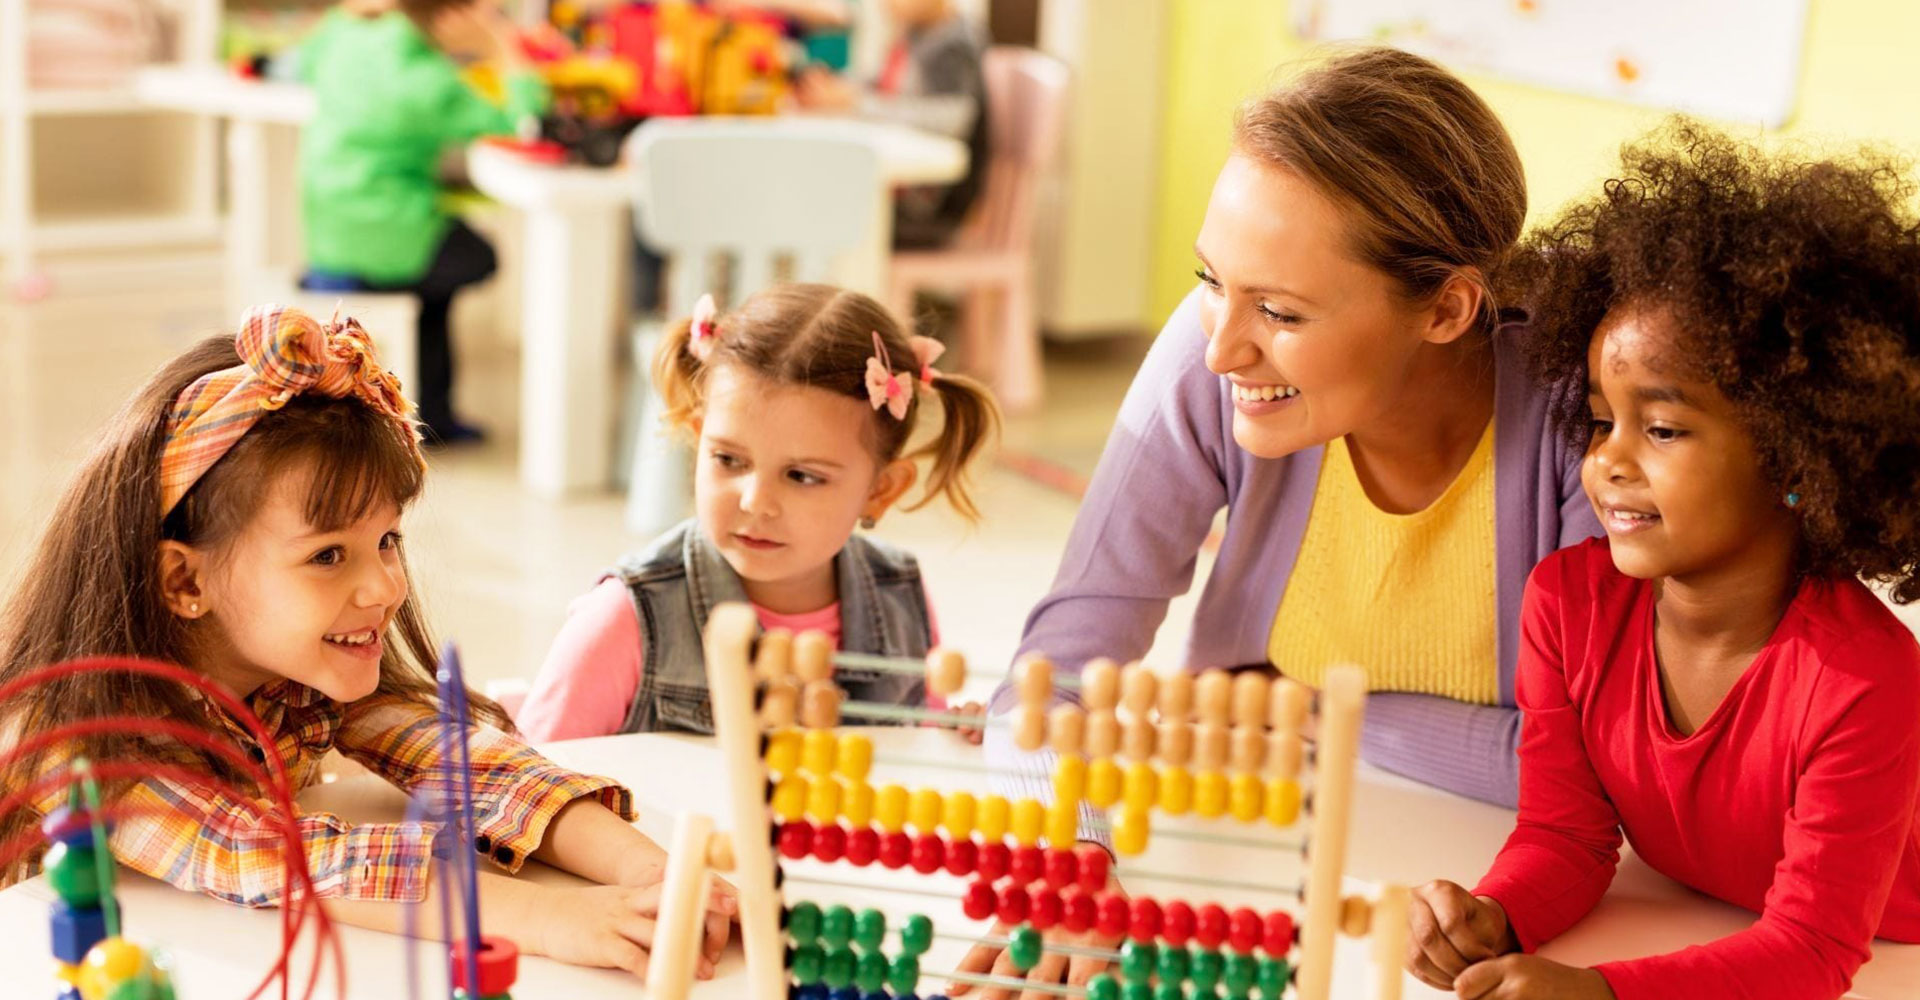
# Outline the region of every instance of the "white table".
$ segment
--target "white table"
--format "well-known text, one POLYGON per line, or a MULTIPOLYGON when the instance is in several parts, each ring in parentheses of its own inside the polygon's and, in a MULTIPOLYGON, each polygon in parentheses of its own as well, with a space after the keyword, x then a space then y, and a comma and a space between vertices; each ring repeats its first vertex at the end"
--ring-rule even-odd
MULTIPOLYGON (((1482 872, 1511 828, 1512 813, 1461 799, 1362 767, 1348 860, 1351 890, 1378 879, 1413 885, 1438 876, 1469 883, 1482 872)), ((167 948, 174 960, 183 998, 238 997, 258 981, 278 947, 278 913, 240 909, 127 875, 120 891, 130 937, 167 948)), ((1752 914, 1688 892, 1628 857, 1612 889, 1592 915, 1544 951, 1544 955, 1579 964, 1658 953, 1714 939, 1751 924, 1752 914)), ((715 786, 721 775, 719 757, 706 740, 650 735, 563 742, 546 748, 553 759, 576 768, 619 778, 634 788, 644 831, 665 843, 675 810, 721 811, 715 786)), ((39 984, 51 968, 46 936, 49 889, 38 877, 0 893, 0 948, 12 983, 39 984)), ((1145 869, 1285 881, 1291 864, 1272 851, 1206 845, 1160 837, 1137 864, 1145 869)), ((880 735, 876 780, 985 790, 984 775, 890 764, 885 756, 972 758, 949 732, 892 730, 880 735)), ((586 1000, 644 995, 632 976, 525 958, 514 994, 520 1000, 586 1000)), ((402 997, 403 941, 390 935, 343 927, 350 997, 402 997)), ((973 927, 959 914, 957 903, 889 893, 801 887, 797 880, 818 863, 787 863, 793 893, 819 901, 881 906, 893 915, 924 911, 941 931, 973 927)), ((1920 946, 1875 942, 1874 959, 1859 972, 1851 996, 1893 1000, 1920 998, 1920 946)), ((397 816, 401 799, 389 787, 362 779, 311 789, 302 802, 364 820, 397 816)), ((1366 943, 1343 938, 1336 953, 1335 996, 1366 996, 1366 943)), ((960 887, 959 879, 839 866, 830 875, 884 885, 960 887)), ((736 943, 723 957, 717 978, 696 988, 695 997, 738 997, 744 962, 736 943)), ((924 969, 948 969, 964 954, 967 942, 941 939, 923 961, 924 969)), ((1199 898, 1179 886, 1137 881, 1133 886, 1157 896, 1199 898)), ((1225 902, 1271 905, 1271 897, 1223 892, 1207 896, 1225 902)), ((421 947, 423 972, 437 971, 443 950, 421 947)), ((526 877, 566 881, 571 877, 529 864, 526 877)), ((1408 997, 1442 996, 1408 977, 1408 997)), ((921 992, 936 992, 939 984, 927 977, 921 992)), ((444 977, 422 976, 430 988, 444 977)))

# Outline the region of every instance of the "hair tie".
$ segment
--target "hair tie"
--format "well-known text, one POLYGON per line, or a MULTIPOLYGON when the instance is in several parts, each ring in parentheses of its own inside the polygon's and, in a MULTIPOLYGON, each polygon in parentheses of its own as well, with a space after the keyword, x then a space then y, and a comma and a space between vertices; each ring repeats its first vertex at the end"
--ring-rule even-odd
POLYGON ((692 315, 690 329, 689 350, 695 358, 703 363, 707 361, 718 339, 716 322, 717 306, 711 293, 702 296, 695 305, 692 315))
POLYGON ((884 407, 897 420, 904 420, 912 398, 911 384, 908 379, 892 371, 889 356, 880 334, 875 330, 872 335, 875 352, 866 362, 865 379, 869 402, 876 411, 884 407))
POLYGON ((370 337, 355 319, 338 314, 324 326, 301 310, 269 304, 248 310, 234 341, 243 364, 203 376, 180 393, 169 412, 160 463, 161 517, 165 518, 205 472, 220 460, 263 416, 286 405, 294 397, 310 391, 332 398, 354 397, 391 419, 412 456, 424 466, 409 403, 397 378, 379 366, 370 337))
POLYGON ((938 374, 931 365, 946 351, 946 345, 934 338, 916 335, 909 337, 909 342, 919 367, 919 381, 923 388, 931 389, 938 374))

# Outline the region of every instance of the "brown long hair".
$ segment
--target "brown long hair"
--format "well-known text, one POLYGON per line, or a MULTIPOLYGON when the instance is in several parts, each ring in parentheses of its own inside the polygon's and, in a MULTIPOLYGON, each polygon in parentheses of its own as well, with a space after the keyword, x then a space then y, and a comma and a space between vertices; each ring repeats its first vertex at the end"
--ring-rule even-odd
POLYGON ((1393 277, 1410 300, 1426 301, 1454 276, 1466 277, 1483 292, 1478 328, 1490 331, 1498 316, 1492 282, 1523 229, 1527 205, 1524 172, 1509 134, 1488 106, 1462 80, 1425 58, 1392 48, 1372 47, 1348 52, 1301 74, 1286 85, 1241 107, 1232 136, 1236 150, 1261 162, 1297 173, 1343 208, 1357 257, 1393 277))
MULTIPOLYGON (((653 358, 653 384, 665 399, 668 425, 689 431, 703 404, 705 373, 722 364, 734 364, 782 384, 813 386, 866 402, 865 372, 876 332, 886 346, 892 371, 916 379, 918 375, 911 346, 900 326, 884 307, 866 295, 821 284, 782 284, 753 295, 735 311, 716 318, 716 345, 704 363, 691 351, 691 322, 682 320, 671 328, 653 358)), ((916 510, 942 495, 968 520, 979 520, 965 474, 999 426, 999 411, 988 390, 970 377, 940 372, 931 389, 940 401, 943 419, 936 437, 906 455, 910 461, 929 460, 930 469, 923 497, 902 509, 916 510)), ((875 409, 870 426, 875 452, 883 464, 901 456, 922 412, 926 393, 916 392, 903 420, 875 409)))
MULTIPOLYGON (((181 392, 201 376, 240 364, 231 335, 201 340, 151 378, 117 414, 64 492, 16 589, 0 611, 0 684, 45 665, 86 656, 127 655, 192 667, 213 623, 182 621, 165 606, 158 570, 158 550, 164 539, 218 551, 236 538, 285 475, 308 473, 305 516, 320 530, 335 530, 362 518, 383 500, 405 509, 421 492, 425 474, 384 416, 357 400, 301 395, 263 418, 197 482, 163 522, 160 513, 159 463, 168 411, 181 392)), ((23 737, 79 720, 114 715, 203 721, 206 710, 198 696, 160 679, 126 675, 77 675, 38 686, 0 709, 0 735, 23 737)), ((378 691, 435 704, 436 644, 411 592, 396 613, 393 629, 400 641, 387 646, 378 691)), ((106 760, 177 758, 130 733, 81 740, 61 751, 106 760)), ((15 788, 40 772, 49 755, 36 753, 0 765, 0 784, 15 788)), ((470 696, 474 717, 507 730, 512 726, 496 704, 476 694, 470 696)), ((19 832, 32 818, 25 810, 0 818, 0 843, 19 832)), ((208 756, 208 773, 233 782, 245 779, 208 756)))

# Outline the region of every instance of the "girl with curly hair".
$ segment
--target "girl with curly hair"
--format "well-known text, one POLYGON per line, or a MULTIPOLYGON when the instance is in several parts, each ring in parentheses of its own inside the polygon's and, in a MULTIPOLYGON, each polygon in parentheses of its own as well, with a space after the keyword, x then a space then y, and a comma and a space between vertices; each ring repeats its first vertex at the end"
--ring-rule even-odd
POLYGON ((1862 581, 1881 583, 1895 603, 1920 598, 1920 231, 1911 212, 1914 184, 1883 158, 1807 161, 1773 156, 1685 121, 1626 151, 1623 176, 1527 241, 1511 275, 1533 317, 1531 354, 1555 394, 1557 423, 1585 442, 1582 482, 1607 535, 1552 554, 1533 573, 1524 599, 1518 689, 1523 718, 1518 827, 1474 891, 1443 881, 1423 887, 1413 917, 1412 972, 1463 997, 1664 997, 1684 983, 1689 997, 1834 998, 1844 993, 1875 937, 1920 942, 1920 643, 1862 581), (1588 914, 1611 882, 1623 837, 1651 867, 1699 891, 1759 913, 1751 928, 1696 948, 1577 970, 1528 954, 1588 914))

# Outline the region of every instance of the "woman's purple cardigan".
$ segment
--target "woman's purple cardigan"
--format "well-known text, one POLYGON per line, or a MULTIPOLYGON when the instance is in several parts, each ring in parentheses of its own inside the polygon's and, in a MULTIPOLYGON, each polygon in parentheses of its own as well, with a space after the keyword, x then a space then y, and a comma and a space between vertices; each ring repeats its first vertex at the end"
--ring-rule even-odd
MULTIPOLYGON (((1031 611, 1019 652, 1044 652, 1062 671, 1076 671, 1087 660, 1101 655, 1125 662, 1146 655, 1171 599, 1189 590, 1200 550, 1221 506, 1228 510, 1224 537, 1194 618, 1183 662, 1190 669, 1266 662, 1270 631, 1308 523, 1323 452, 1318 446, 1276 459, 1258 459, 1232 439, 1233 407, 1223 379, 1206 369, 1197 290, 1171 316, 1132 383, 1078 516, 1050 593, 1031 611)), ((1526 327, 1509 323, 1495 333, 1496 648, 1500 706, 1479 706, 1430 695, 1379 693, 1368 698, 1362 757, 1375 765, 1463 795, 1510 806, 1517 800, 1519 714, 1513 699, 1518 623, 1523 588, 1533 565, 1550 552, 1601 532, 1579 482, 1580 454, 1548 425, 1546 395, 1530 381, 1519 346, 1526 327)), ((996 763, 1034 775, 1014 790, 1038 796, 1047 789, 1044 755, 1035 760, 1013 748, 1005 725, 989 728, 988 753, 996 763)), ((1004 682, 992 698, 992 712, 1007 711, 1017 700, 1004 682)))

